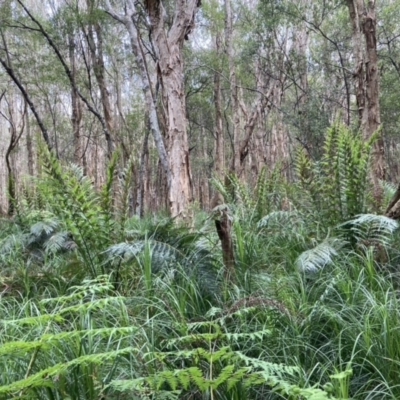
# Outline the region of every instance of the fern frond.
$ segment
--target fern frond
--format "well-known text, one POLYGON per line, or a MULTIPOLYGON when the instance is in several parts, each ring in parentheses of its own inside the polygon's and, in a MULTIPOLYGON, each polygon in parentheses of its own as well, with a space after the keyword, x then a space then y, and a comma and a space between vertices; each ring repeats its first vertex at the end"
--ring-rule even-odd
POLYGON ((395 231, 398 229, 399 225, 397 221, 382 215, 368 214, 361 214, 355 218, 339 226, 339 228, 344 227, 350 228, 350 229, 358 243, 364 242, 362 243, 381 244, 387 246, 392 238, 395 231))
POLYGON ((134 176, 134 172, 135 158, 133 153, 128 161, 127 165, 122 171, 119 175, 118 184, 116 204, 116 216, 122 229, 129 216, 131 196, 131 189, 133 185, 134 176))
POLYGON ((302 221, 298 212, 292 211, 274 211, 264 217, 258 222, 257 227, 260 228, 273 228, 277 227, 279 228, 286 227, 290 228, 298 224, 302 224, 302 221))
POLYGON ((113 185, 115 181, 115 177, 118 163, 120 156, 120 152, 116 150, 113 154, 108 166, 106 174, 106 182, 103 188, 101 195, 102 209, 105 214, 111 219, 112 213, 113 191, 113 185))
POLYGON ((297 258, 296 263, 297 268, 302 272, 316 272, 331 264, 332 264, 334 257, 338 255, 338 250, 344 246, 344 242, 338 239, 334 238, 329 238, 324 241, 313 248, 304 252, 297 258))
POLYGON ((77 249, 77 246, 68 232, 58 232, 52 235, 48 239, 44 244, 44 248, 46 252, 51 253, 56 253, 59 251, 71 251, 77 249))

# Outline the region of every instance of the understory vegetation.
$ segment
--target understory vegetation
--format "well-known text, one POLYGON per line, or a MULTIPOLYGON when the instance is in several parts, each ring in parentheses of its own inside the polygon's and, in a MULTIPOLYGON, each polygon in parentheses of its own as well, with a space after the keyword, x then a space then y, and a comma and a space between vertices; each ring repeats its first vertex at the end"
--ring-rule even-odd
POLYGON ((43 145, 41 152, 43 178, 26 184, 25 194, 15 201, 16 218, 1 220, 0 260, 0 399, 158 399, 235 399, 400 399, 400 325, 399 274, 400 248, 397 222, 381 215, 396 190, 384 181, 379 199, 371 192, 369 164, 374 138, 367 142, 340 125, 334 125, 327 132, 321 160, 313 162, 306 153, 298 151, 295 164, 296 177, 290 181, 285 180, 279 168, 263 170, 254 189, 232 176, 228 185, 215 180, 214 187, 223 196, 230 221, 235 252, 235 273, 228 281, 224 272, 223 254, 215 226, 218 210, 211 213, 196 210, 190 227, 162 215, 140 218, 130 215, 130 190, 134 184, 131 164, 121 172, 117 154, 110 162, 107 182, 100 194, 77 166, 63 166, 43 145))

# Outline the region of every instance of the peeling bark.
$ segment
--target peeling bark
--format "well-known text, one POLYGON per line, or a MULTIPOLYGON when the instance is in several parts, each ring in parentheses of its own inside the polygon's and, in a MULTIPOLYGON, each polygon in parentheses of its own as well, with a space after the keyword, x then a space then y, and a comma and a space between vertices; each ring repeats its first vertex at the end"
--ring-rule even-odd
MULTIPOLYGON (((356 82, 356 97, 361 130, 366 141, 370 139, 372 135, 379 131, 381 125, 379 99, 379 74, 377 48, 376 17, 375 1, 370 1, 366 4, 363 0, 347 0, 348 7, 353 30, 353 44, 354 54, 356 61, 356 67, 353 75, 356 82)), ((373 177, 375 194, 379 203, 380 191, 379 180, 384 180, 386 176, 386 166, 384 156, 384 143, 381 131, 373 149, 373 177)))
POLYGON ((147 0, 145 5, 150 19, 152 40, 157 52, 157 70, 163 93, 166 123, 166 137, 171 175, 171 180, 169 190, 169 206, 172 217, 186 217, 188 208, 192 202, 192 181, 190 169, 186 111, 186 100, 184 86, 184 72, 183 45, 184 41, 192 31, 194 26, 194 19, 199 5, 199 0, 176 0, 172 24, 168 32, 165 26, 165 17, 166 12, 161 1, 157 0, 147 0))

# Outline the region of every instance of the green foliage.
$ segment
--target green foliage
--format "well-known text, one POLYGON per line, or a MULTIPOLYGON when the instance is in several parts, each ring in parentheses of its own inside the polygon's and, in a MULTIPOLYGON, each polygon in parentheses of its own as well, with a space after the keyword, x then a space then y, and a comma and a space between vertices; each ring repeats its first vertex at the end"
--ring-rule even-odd
POLYGON ((81 167, 73 166, 65 169, 52 153, 45 147, 41 145, 41 159, 45 176, 38 187, 42 201, 45 201, 45 207, 50 210, 62 223, 68 233, 77 246, 77 250, 86 266, 90 268, 92 278, 101 272, 98 265, 102 265, 102 253, 116 238, 117 233, 121 234, 128 214, 129 192, 132 182, 132 162, 129 162, 129 170, 124 172, 119 187, 115 182, 119 152, 115 153, 109 165, 106 182, 101 193, 97 193, 93 184, 88 177, 84 175, 81 167), (120 195, 116 197, 113 193, 118 190, 120 195), (115 196, 119 201, 113 201, 115 196))
POLYGON ((146 262, 150 264, 149 268, 151 273, 174 277, 176 281, 182 279, 197 282, 202 292, 205 297, 217 295, 220 283, 218 276, 218 262, 212 251, 215 245, 200 233, 192 233, 183 227, 176 227, 170 218, 147 222, 133 217, 127 223, 125 237, 130 240, 110 246, 105 252, 106 259, 114 268, 139 266, 146 276, 146 262), (145 261, 147 256, 149 260, 145 261))
POLYGON ((323 149, 323 155, 320 161, 312 162, 302 148, 299 152, 296 163, 296 171, 303 193, 307 193, 309 201, 312 205, 312 209, 318 212, 319 216, 324 220, 324 224, 333 225, 347 220, 355 216, 366 212, 369 199, 369 164, 372 148, 377 136, 373 136, 369 141, 364 141, 360 134, 354 134, 343 125, 335 124, 328 130, 323 149))
MULTIPOLYGON (((236 270, 235 281, 225 285, 221 277, 222 257, 212 218, 198 218, 197 225, 189 229, 166 217, 129 218, 129 190, 133 177, 133 161, 122 171, 118 172, 118 154, 111 160, 105 185, 99 193, 77 167, 65 168, 46 150, 42 155, 45 177, 28 190, 19 204, 17 220, 5 222, 0 241, 0 370, 0 398, 55 399, 222 399, 226 400, 331 399, 400 399, 397 381, 400 371, 400 318, 398 297, 399 277, 398 223, 386 217, 372 214, 368 197, 368 162, 371 146, 337 125, 328 134, 322 159, 315 163, 302 152, 297 160, 298 182, 285 182, 278 168, 269 174, 264 169, 254 190, 233 176, 226 185, 215 182, 227 202, 212 212, 227 211, 233 223, 236 270), (348 169, 348 163, 359 168, 357 175, 348 169), (80 274, 71 274, 72 265, 78 265, 80 274)), ((395 188, 385 184, 384 190, 388 199, 395 188)))

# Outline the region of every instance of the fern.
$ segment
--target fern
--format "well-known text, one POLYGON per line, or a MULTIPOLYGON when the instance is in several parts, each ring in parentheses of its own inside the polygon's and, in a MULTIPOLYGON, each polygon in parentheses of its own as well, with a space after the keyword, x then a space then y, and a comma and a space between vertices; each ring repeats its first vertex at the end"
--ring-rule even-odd
POLYGON ((111 284, 108 277, 101 277, 97 280, 86 281, 80 286, 73 288, 68 295, 40 301, 32 316, 0 320, 1 332, 0 339, 0 364, 4 372, 13 369, 12 373, 3 374, 0 378, 0 398, 11 398, 15 396, 31 398, 43 398, 36 394, 47 387, 56 390, 63 397, 63 380, 72 375, 77 369, 109 369, 108 376, 112 375, 113 365, 122 357, 137 354, 138 349, 132 345, 132 340, 140 329, 131 324, 110 326, 105 317, 100 324, 106 324, 99 327, 93 325, 96 315, 114 315, 125 307, 123 297, 109 295, 111 284), (20 334, 21 340, 6 340, 20 334), (86 355, 84 349, 89 350, 86 355), (27 338, 32 336, 33 340, 27 338))
MULTIPOLYGON (((121 233, 121 229, 116 229, 116 221, 114 217, 116 210, 113 200, 114 195, 113 191, 119 152, 115 153, 109 164, 106 183, 101 193, 97 193, 91 181, 85 176, 81 168, 73 165, 67 169, 62 168, 61 164, 48 149, 42 146, 40 152, 43 168, 46 176, 39 186, 47 201, 48 206, 52 211, 63 223, 76 244, 79 252, 86 266, 90 267, 93 278, 103 271, 98 269, 102 262, 102 253, 112 243, 116 233, 121 233)), ((123 225, 126 219, 126 208, 124 214, 119 226, 123 225)))
POLYGON ((114 245, 108 248, 105 253, 109 261, 115 265, 121 262, 128 264, 140 259, 140 256, 144 255, 146 250, 146 246, 149 245, 151 250, 151 266, 153 274, 161 272, 166 273, 168 270, 175 271, 181 270, 187 277, 195 278, 204 289, 210 293, 217 293, 218 282, 214 267, 215 260, 208 248, 197 246, 188 249, 180 248, 180 246, 173 245, 166 242, 162 242, 152 239, 145 240, 137 240, 131 243, 122 243, 114 245))
POLYGON ((311 161, 303 150, 299 151, 296 160, 295 170, 302 190, 306 194, 322 220, 328 222, 331 226, 349 219, 358 214, 365 212, 370 197, 369 184, 369 174, 370 158, 373 144, 376 139, 376 135, 365 143, 360 134, 354 134, 346 127, 337 123, 328 130, 325 140, 323 157, 320 161, 311 161))
POLYGON ((334 257, 338 255, 338 250, 343 247, 345 243, 338 239, 333 238, 329 238, 324 241, 313 248, 302 253, 298 258, 296 262, 297 268, 302 272, 315 272, 320 270, 333 263, 334 257))
POLYGON ((170 354, 182 360, 186 358, 190 359, 194 357, 197 359, 196 363, 200 364, 202 359, 206 360, 209 365, 218 365, 222 362, 229 364, 218 368, 218 374, 209 378, 199 366, 194 366, 183 369, 166 370, 152 376, 129 380, 115 380, 109 385, 122 392, 148 393, 150 391, 157 393, 162 388, 169 387, 171 391, 186 391, 193 387, 203 393, 216 391, 222 386, 226 386, 228 391, 232 390, 241 383, 246 388, 251 388, 258 385, 267 385, 276 392, 289 396, 295 399, 335 399, 330 394, 319 388, 303 388, 293 383, 289 379, 297 379, 300 371, 295 367, 289 367, 282 364, 276 364, 246 356, 240 352, 232 352, 227 347, 220 350, 212 353, 201 349, 170 354))
POLYGON ((372 214, 361 214, 355 218, 339 226, 339 228, 346 228, 346 231, 350 230, 352 239, 355 239, 356 244, 373 245, 378 245, 389 246, 390 243, 393 237, 394 232, 398 229, 398 222, 385 216, 372 214))

